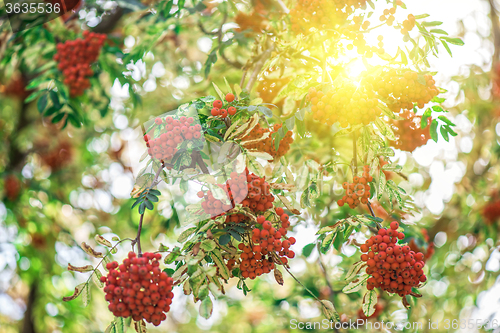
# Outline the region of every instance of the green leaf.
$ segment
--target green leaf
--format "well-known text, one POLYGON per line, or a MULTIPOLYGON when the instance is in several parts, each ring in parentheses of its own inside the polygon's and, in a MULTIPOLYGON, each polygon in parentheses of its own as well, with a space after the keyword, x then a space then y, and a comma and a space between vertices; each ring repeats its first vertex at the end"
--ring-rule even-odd
POLYGON ((159 201, 158 197, 157 197, 154 195, 150 193, 149 192, 146 196, 149 201, 153 202, 157 202, 159 201))
POLYGON ((449 142, 449 138, 447 130, 444 126, 441 126, 440 128, 440 132, 442 136, 446 142, 449 142))
POLYGON ((324 254, 326 254, 328 251, 336 235, 336 233, 335 232, 327 235, 323 240, 321 244, 320 251, 324 254))
POLYGON ((200 248, 206 252, 210 252, 214 250, 216 248, 216 244, 214 240, 208 239, 207 239, 200 244, 200 248))
POLYGON ((369 317, 373 315, 375 311, 375 307, 377 303, 378 299, 376 290, 368 290, 363 297, 362 310, 366 317, 369 317))
POLYGON ((37 107, 39 112, 42 113, 45 109, 47 105, 48 99, 48 98, 47 94, 45 94, 41 96, 37 103, 37 107))
POLYGON ((191 227, 182 232, 179 236, 177 240, 179 243, 183 243, 184 242, 196 231, 197 227, 191 227))
POLYGON ((304 248, 302 250, 302 255, 306 257, 309 257, 311 254, 315 246, 315 243, 311 243, 304 246, 304 248))
POLYGON ((436 105, 432 106, 433 111, 438 112, 447 112, 439 105, 436 105))
POLYGON ((437 26, 441 25, 443 22, 439 21, 432 21, 428 22, 421 22, 422 26, 430 27, 437 26))
POLYGON ((358 261, 352 265, 351 266, 345 277, 346 282, 347 281, 351 281, 352 280, 358 275, 362 268, 366 267, 366 263, 362 261, 358 261))
POLYGON ((430 31, 431 33, 442 34, 447 35, 449 34, 445 31, 441 29, 431 29, 430 31))
POLYGON ((444 116, 439 116, 438 119, 439 119, 447 124, 447 125, 452 126, 457 126, 447 118, 444 116))
POLYGON ((105 333, 126 333, 131 324, 131 318, 115 317, 115 318, 111 324, 106 328, 105 333))
POLYGON ((367 273, 366 275, 359 277, 347 284, 342 290, 345 293, 352 293, 358 291, 366 281, 369 277, 369 276, 367 273))
POLYGON ((421 128, 424 129, 427 127, 428 123, 428 118, 431 117, 432 111, 430 108, 427 108, 423 115, 421 119, 421 128))
POLYGON ((386 182, 386 178, 384 172, 381 170, 380 169, 379 176, 379 184, 377 194, 377 200, 380 200, 381 199, 385 189, 386 182))
POLYGON ((224 235, 220 236, 219 241, 220 245, 225 245, 229 243, 231 238, 232 237, 228 234, 222 234, 224 235))
POLYGON ((430 135, 433 141, 434 140, 436 142, 438 141, 438 137, 437 132, 438 123, 436 119, 435 119, 431 122, 430 129, 430 135))
POLYGON ((321 300, 324 315, 328 318, 327 319, 337 322, 340 322, 340 317, 332 302, 331 302, 327 300, 321 300))
POLYGON ((53 123, 57 123, 63 119, 66 114, 67 113, 61 112, 63 113, 60 113, 53 117, 51 121, 53 123))
POLYGON ((144 202, 147 209, 149 210, 153 210, 154 207, 152 202, 148 200, 145 200, 144 202))
POLYGON ((210 298, 211 297, 206 297, 202 302, 199 309, 199 312, 202 317, 206 319, 210 318, 212 314, 213 310, 213 304, 210 298))
POLYGON ((139 214, 142 214, 140 215, 144 214, 146 206, 144 201, 142 202, 141 203, 138 210, 139 214))
POLYGON ((420 19, 425 18, 430 16, 430 14, 422 14, 420 15, 415 15, 415 19, 420 19))
POLYGON ((441 40, 442 43, 445 48, 449 54, 451 56, 452 56, 452 52, 447 42, 443 40, 441 40))
POLYGON ((452 44, 460 46, 463 46, 464 44, 463 40, 459 38, 443 37, 440 38, 440 39, 452 44))
POLYGON ((211 257, 212 259, 216 264, 219 269, 219 274, 220 272, 221 277, 228 281, 229 277, 229 271, 227 267, 222 258, 222 256, 219 249, 215 249, 212 253, 211 251, 211 257))

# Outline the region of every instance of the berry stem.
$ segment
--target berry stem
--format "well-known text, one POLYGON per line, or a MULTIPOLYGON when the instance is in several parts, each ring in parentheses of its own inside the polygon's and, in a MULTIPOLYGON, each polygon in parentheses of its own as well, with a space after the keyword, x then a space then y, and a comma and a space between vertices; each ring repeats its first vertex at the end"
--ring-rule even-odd
MULTIPOLYGON (((140 217, 140 218, 137 235, 135 239, 131 242, 133 247, 136 243, 137 244, 138 252, 138 256, 142 258, 142 251, 140 238, 142 230, 142 228, 144 217, 145 212, 143 212, 140 217)), ((159 167, 152 182, 152 185, 150 189, 156 185, 158 179, 160 174, 163 170, 165 166, 165 165, 162 161, 162 163, 161 167, 159 167)), ((148 200, 147 198, 144 200, 148 200)))
MULTIPOLYGON (((301 286, 316 300, 321 304, 321 306, 325 308, 325 310, 329 311, 329 310, 318 297, 303 284, 297 279, 285 265, 282 266, 285 268, 285 269, 294 280, 301 286)), ((335 332, 338 332, 338 330, 334 327, 335 332)), ((328 319, 330 319, 329 317, 328 319)), ((333 302, 332 303, 333 305, 333 302)))
MULTIPOLYGON (((370 201, 367 201, 367 205, 369 209, 372 216, 375 217, 376 217, 376 216, 371 206, 371 205, 370 201)), ((382 227, 378 221, 375 221, 377 225, 377 229, 380 230, 382 227)))

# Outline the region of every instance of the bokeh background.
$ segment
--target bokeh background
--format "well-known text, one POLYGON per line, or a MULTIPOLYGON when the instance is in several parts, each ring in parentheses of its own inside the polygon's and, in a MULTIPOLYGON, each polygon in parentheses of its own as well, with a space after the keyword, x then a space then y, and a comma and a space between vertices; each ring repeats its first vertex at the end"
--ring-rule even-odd
MULTIPOLYGON (((92 239, 98 233, 109 239, 115 235, 123 238, 135 235, 139 216, 130 212, 130 194, 135 183, 126 145, 137 126, 151 117, 174 109, 181 103, 206 94, 211 88, 211 81, 225 77, 231 82, 238 82, 240 74, 226 65, 215 64, 211 78, 204 78, 203 65, 216 40, 194 29, 196 23, 165 26, 160 44, 143 58, 128 66, 130 80, 142 98, 142 107, 131 109, 128 83, 110 82, 111 112, 102 119, 97 116, 98 110, 87 110, 94 124, 94 132, 71 128, 61 131, 48 121, 42 121, 34 106, 22 102, 23 89, 10 92, 7 81, 2 81, 0 100, 0 170, 1 174, 0 231, 0 333, 20 332, 25 333, 102 332, 112 319, 101 290, 93 287, 89 306, 85 308, 80 299, 63 304, 62 297, 70 295, 74 287, 88 278, 88 274, 71 273, 66 270, 68 262, 78 267, 94 263, 79 247, 80 242, 88 242, 100 249, 92 239)), ((498 66, 500 22, 495 8, 500 9, 500 2, 479 0, 421 0, 407 2, 408 11, 416 14, 429 13, 430 19, 444 22, 442 26, 450 35, 463 37, 466 46, 452 48, 453 58, 441 49, 440 57, 430 59, 432 69, 437 71, 436 84, 444 88, 451 119, 457 126, 457 136, 446 141, 430 142, 411 153, 399 151, 390 159, 401 165, 408 179, 399 179, 401 186, 412 194, 422 213, 406 218, 415 245, 428 253, 428 283, 421 291, 423 295, 407 312, 396 297, 380 297, 376 320, 402 322, 440 322, 440 332, 500 331, 500 259, 498 230, 500 225, 500 70, 498 66), (445 320, 470 320, 497 320, 496 329, 444 329, 445 320)), ((227 294, 214 302, 214 315, 207 320, 200 317, 191 296, 185 296, 177 289, 168 319, 151 332, 289 332, 291 319, 302 321, 321 321, 323 317, 317 303, 289 277, 285 275, 285 286, 278 286, 272 277, 263 277, 250 283, 251 292, 247 297, 232 283, 226 288, 227 294)), ((321 256, 313 245, 318 228, 342 217, 343 212, 322 216, 318 213, 304 215, 292 224, 297 243, 292 247, 299 255, 291 262, 291 270, 309 289, 322 298, 332 298, 343 320, 356 319, 361 316, 359 299, 342 293, 342 276, 359 255, 354 247, 347 245, 321 256)), ((146 217, 143 239, 145 249, 157 249, 160 245, 173 246, 184 226, 180 224, 172 201, 162 200, 153 214, 146 217)), ((127 49, 142 44, 149 37, 142 35, 147 26, 125 24, 112 31, 122 38, 127 49)), ((100 24, 102 13, 94 9, 77 13, 91 27, 100 24)), ((314 148, 298 144, 291 149, 297 154, 314 155, 314 148)), ((119 246, 115 256, 119 261, 130 249, 129 243, 119 246)), ((22 73, 2 71, 1 75, 19 80, 22 89, 22 73)), ((222 28, 229 33, 239 27, 234 23, 228 23, 222 28)), ((117 3, 107 0, 99 4, 112 9, 117 3)), ((328 201, 333 194, 325 193, 318 199, 328 201)), ((250 8, 242 3, 237 8, 244 13, 250 8)), ((395 47, 386 36, 388 51, 395 47)), ((353 75, 362 70, 354 64, 352 70, 353 75)), ((218 2, 209 2, 207 8, 215 8, 218 2)), ((390 218, 381 208, 381 217, 390 218)), ((367 235, 359 234, 360 241, 367 235)))

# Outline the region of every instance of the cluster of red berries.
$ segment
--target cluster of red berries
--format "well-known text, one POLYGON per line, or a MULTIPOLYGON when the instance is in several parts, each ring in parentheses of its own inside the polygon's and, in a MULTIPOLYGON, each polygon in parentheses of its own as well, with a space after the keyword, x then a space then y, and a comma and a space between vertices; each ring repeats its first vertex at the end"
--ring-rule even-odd
POLYGON ((386 24, 390 26, 394 23, 395 19, 395 17, 394 15, 396 12, 397 7, 392 7, 389 9, 384 9, 383 13, 379 18, 380 21, 382 22, 386 21, 386 24))
POLYGON ((407 35, 409 31, 410 31, 415 27, 416 21, 415 17, 413 14, 409 14, 407 19, 403 21, 403 29, 402 27, 401 32, 403 35, 407 35))
POLYGON ((170 160, 178 150, 179 145, 186 140, 195 140, 200 139, 202 135, 201 132, 202 128, 200 124, 194 124, 194 118, 182 116, 177 119, 172 116, 168 116, 164 119, 157 117, 155 120, 155 126, 144 137, 144 139, 148 148, 148 154, 153 158, 160 160, 170 160), (156 131, 157 127, 160 127, 160 132, 156 131), (156 139, 154 136, 156 132, 156 139))
POLYGON ((419 78, 419 73, 409 70, 404 70, 388 69, 374 75, 370 75, 366 77, 365 81, 369 82, 378 94, 381 97, 386 101, 388 106, 393 112, 397 113, 403 110, 409 110, 413 109, 415 104, 421 109, 434 97, 439 94, 439 90, 435 85, 435 81, 431 74, 425 74, 419 78))
MULTIPOLYGON (((215 117, 225 118, 229 115, 233 116, 234 115, 236 114, 237 110, 234 106, 230 106, 226 108, 228 109, 223 108, 223 102, 220 100, 215 100, 213 103, 213 107, 211 111, 211 115, 215 117)), ((229 103, 234 102, 235 98, 234 94, 230 93, 229 93, 225 96, 225 100, 229 103)))
POLYGON ((88 78, 93 75, 93 71, 90 67, 90 64, 96 61, 99 54, 100 50, 106 39, 106 35, 85 31, 83 33, 83 39, 79 38, 75 40, 71 40, 57 44, 57 52, 53 59, 59 63, 58 67, 62 72, 65 78, 64 83, 69 86, 70 96, 78 96, 82 95, 84 91, 90 87, 90 82, 88 78))
POLYGON ((421 123, 422 117, 415 115, 413 111, 405 110, 400 116, 406 119, 402 120, 394 120, 390 123, 397 140, 389 142, 392 147, 411 152, 420 146, 425 145, 430 138, 430 124, 432 120, 429 116, 427 120, 428 124, 423 130, 421 127, 421 123))
POLYGON ((310 88, 307 98, 311 103, 311 110, 313 113, 313 118, 330 126, 339 121, 341 127, 345 128, 352 124, 367 124, 375 120, 381 113, 378 107, 378 99, 373 92, 371 85, 363 84, 359 86, 351 82, 346 82, 325 93, 322 91, 318 91, 314 88, 310 88))
MULTIPOLYGON (((274 197, 271 193, 269 183, 265 181, 265 177, 260 178, 246 169, 246 175, 233 172, 230 175, 231 178, 224 184, 217 184, 225 193, 223 200, 215 198, 212 191, 208 190, 206 194, 202 191, 198 191, 198 197, 206 199, 201 204, 205 212, 214 218, 221 215, 235 207, 235 205, 241 203, 243 207, 248 207, 255 213, 262 213, 273 207, 274 197)), ((226 217, 226 222, 233 222, 238 223, 248 219, 244 214, 233 214, 226 217)))
POLYGON ((261 215, 257 219, 257 223, 252 230, 252 242, 249 244, 239 243, 238 248, 244 252, 240 256, 241 261, 239 265, 242 277, 254 279, 259 276, 265 273, 269 273, 274 267, 275 263, 287 265, 288 259, 294 258, 295 254, 289 247, 297 242, 294 237, 286 238, 287 231, 286 229, 290 227, 289 216, 285 214, 283 208, 279 207, 274 210, 280 219, 274 224, 261 215))
POLYGON ((412 251, 410 247, 397 245, 398 239, 405 239, 404 232, 398 232, 399 222, 393 221, 390 225, 390 229, 383 228, 378 231, 378 235, 370 237, 360 248, 363 253, 360 258, 367 264, 366 272, 372 276, 367 281, 367 289, 371 290, 375 288, 379 288, 391 293, 396 293, 402 297, 411 293, 413 287, 418 287, 419 283, 427 281, 423 271, 424 263, 424 254, 412 251))
POLYGON ((370 196, 370 186, 368 183, 372 181, 373 177, 369 174, 370 168, 367 164, 363 168, 363 173, 362 177, 354 176, 353 179, 353 183, 344 182, 342 186, 346 191, 346 195, 341 199, 337 201, 338 206, 343 206, 346 202, 352 210, 355 208, 361 203, 366 205, 370 196))
POLYGON ((292 131, 288 131, 282 139, 279 144, 278 150, 275 149, 275 139, 271 136, 278 131, 282 126, 281 124, 275 124, 272 129, 266 128, 261 127, 258 123, 251 132, 241 140, 244 141, 256 140, 263 137, 265 133, 269 133, 268 137, 262 140, 253 143, 243 144, 244 147, 250 150, 255 150, 267 153, 273 157, 273 160, 278 160, 288 152, 290 148, 290 146, 294 141, 292 137, 293 133, 292 131))
POLYGON ((107 275, 100 278, 101 282, 105 283, 104 291, 106 294, 105 299, 110 303, 108 307, 111 312, 116 316, 126 318, 131 316, 135 321, 139 321, 143 319, 157 326, 165 319, 174 295, 172 292, 173 280, 167 273, 161 271, 159 264, 162 255, 158 253, 144 253, 142 257, 136 257, 135 252, 129 252, 128 257, 120 265, 116 262, 107 263, 106 268, 110 271, 107 275))

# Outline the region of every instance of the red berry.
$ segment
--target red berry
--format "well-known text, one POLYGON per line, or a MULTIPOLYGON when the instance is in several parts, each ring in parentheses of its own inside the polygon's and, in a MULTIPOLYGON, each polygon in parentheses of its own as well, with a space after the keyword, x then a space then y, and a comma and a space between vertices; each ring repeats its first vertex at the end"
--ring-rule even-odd
POLYGON ((233 101, 234 101, 235 97, 234 94, 230 93, 228 93, 225 97, 226 101, 230 103, 233 101))
POLYGON ((221 100, 215 100, 213 103, 213 107, 218 109, 222 108, 223 103, 222 102, 221 100))

